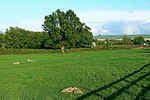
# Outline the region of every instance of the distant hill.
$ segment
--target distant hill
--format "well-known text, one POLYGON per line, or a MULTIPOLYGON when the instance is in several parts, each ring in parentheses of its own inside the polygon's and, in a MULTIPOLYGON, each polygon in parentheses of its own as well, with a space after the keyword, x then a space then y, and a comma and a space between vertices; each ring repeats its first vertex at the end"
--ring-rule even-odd
MULTIPOLYGON (((98 35, 100 36, 94 36, 95 39, 120 39, 125 35, 100 35, 102 36, 98 35)), ((140 34, 142 35, 128 35, 128 37, 133 38, 140 36, 142 36, 144 38, 150 38, 150 34, 145 34, 147 35, 144 34, 140 34)))

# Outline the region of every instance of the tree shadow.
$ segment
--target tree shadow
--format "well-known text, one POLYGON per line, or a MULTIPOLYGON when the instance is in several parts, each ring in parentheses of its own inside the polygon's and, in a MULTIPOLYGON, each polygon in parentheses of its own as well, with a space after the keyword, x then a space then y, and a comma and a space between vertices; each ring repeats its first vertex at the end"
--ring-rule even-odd
POLYGON ((150 90, 150 85, 146 86, 147 87, 137 84, 140 82, 144 80, 145 82, 146 80, 148 84, 150 81, 150 79, 147 79, 147 77, 150 78, 150 77, 147 76, 150 76, 150 63, 148 64, 147 64, 143 66, 139 69, 127 75, 122 78, 120 78, 120 79, 108 84, 101 87, 95 90, 90 90, 92 91, 88 92, 85 94, 77 98, 76 100, 82 100, 87 98, 93 95, 96 95, 98 98, 106 100, 111 100, 116 98, 122 94, 125 93, 129 95, 132 95, 133 99, 135 98, 135 100, 145 100, 144 94, 150 90), (141 92, 137 94, 129 91, 130 88, 134 86, 137 86, 141 88, 142 88, 141 92), (115 92, 107 94, 107 96, 105 95, 103 95, 103 91, 107 90, 108 89, 109 89, 112 88, 116 90, 115 92), (119 83, 120 84, 122 82, 127 83, 125 84, 124 85, 120 87, 119 83))

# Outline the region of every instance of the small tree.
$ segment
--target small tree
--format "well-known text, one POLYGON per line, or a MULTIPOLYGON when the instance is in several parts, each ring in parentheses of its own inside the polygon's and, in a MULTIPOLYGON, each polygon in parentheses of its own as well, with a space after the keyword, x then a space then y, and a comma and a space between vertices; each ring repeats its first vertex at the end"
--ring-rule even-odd
POLYGON ((109 41, 110 40, 106 39, 106 47, 109 47, 109 41))
POLYGON ((140 45, 144 44, 145 41, 143 37, 135 37, 133 40, 133 44, 140 45))
POLYGON ((126 35, 124 35, 122 39, 122 43, 126 45, 131 45, 132 43, 131 38, 126 35))

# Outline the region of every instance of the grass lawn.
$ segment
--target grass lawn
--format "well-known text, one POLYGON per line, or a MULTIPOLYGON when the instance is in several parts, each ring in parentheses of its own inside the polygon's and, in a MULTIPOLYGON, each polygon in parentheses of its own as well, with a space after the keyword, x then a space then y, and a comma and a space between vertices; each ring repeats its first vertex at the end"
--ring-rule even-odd
POLYGON ((83 99, 88 100, 101 100, 105 99, 112 100, 110 99, 123 100, 127 100, 138 99, 143 100, 147 99, 150 100, 150 50, 112 50, 96 51, 82 52, 62 53, 40 54, 30 54, 26 55, 21 54, 15 55, 1 55, 0 58, 0 100, 70 100, 74 99, 81 100, 83 99), (66 87, 77 87, 84 91, 84 94, 63 93, 59 92, 66 87), (13 62, 22 62, 18 65, 14 65, 13 62), (27 62, 27 59, 31 59, 35 62, 27 62))

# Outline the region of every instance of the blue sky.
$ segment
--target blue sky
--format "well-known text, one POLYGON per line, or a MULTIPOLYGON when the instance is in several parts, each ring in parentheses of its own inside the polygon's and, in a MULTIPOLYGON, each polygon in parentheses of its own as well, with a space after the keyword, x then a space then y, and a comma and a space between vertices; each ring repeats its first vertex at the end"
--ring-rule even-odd
POLYGON ((118 17, 119 20, 134 20, 132 19, 141 20, 149 20, 150 18, 150 8, 150 0, 0 0, 0 30, 5 31, 5 29, 10 27, 11 26, 16 26, 30 30, 38 31, 42 31, 41 25, 43 22, 45 14, 46 15, 48 15, 58 9, 65 11, 69 9, 71 9, 80 17, 81 21, 82 21, 89 24, 93 29, 94 32, 94 26, 89 22, 100 22, 104 21, 113 20, 113 16, 115 21, 118 17), (136 17, 141 14, 144 16, 142 16, 136 17), (124 15, 128 15, 125 18, 124 15), (120 14, 119 16, 117 15, 120 14), (108 16, 111 15, 110 17, 108 16))

